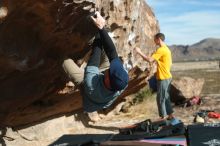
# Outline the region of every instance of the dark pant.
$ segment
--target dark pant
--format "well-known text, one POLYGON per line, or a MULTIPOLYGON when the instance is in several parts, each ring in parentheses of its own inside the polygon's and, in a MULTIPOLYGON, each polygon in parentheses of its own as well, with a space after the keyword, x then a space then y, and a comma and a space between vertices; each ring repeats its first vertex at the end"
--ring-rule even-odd
POLYGON ((91 56, 88 62, 87 66, 94 66, 99 67, 100 63, 102 48, 103 48, 108 58, 108 59, 110 63, 113 59, 118 58, 118 55, 114 44, 110 37, 104 28, 101 30, 99 30, 98 34, 96 36, 94 41, 92 45, 93 48, 91 56))
POLYGON ((159 114, 160 117, 164 118, 164 117, 173 113, 173 110, 171 105, 170 96, 170 88, 171 80, 173 79, 167 79, 165 80, 158 80, 157 83, 157 102, 159 114))

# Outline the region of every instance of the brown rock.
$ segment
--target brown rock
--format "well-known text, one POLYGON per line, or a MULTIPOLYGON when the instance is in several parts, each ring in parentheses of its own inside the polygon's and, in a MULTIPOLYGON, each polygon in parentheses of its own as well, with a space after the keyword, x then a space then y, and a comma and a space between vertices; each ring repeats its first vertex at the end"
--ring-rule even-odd
MULTIPOLYGON (((126 58, 128 53, 132 51, 133 47, 136 46, 153 48, 153 35, 159 31, 157 21, 149 6, 146 5, 144 0, 131 1, 129 0, 124 1, 78 0, 69 1, 65 0, 56 0, 46 1, 40 0, 36 1, 32 0, 4 0, 0 2, 0 8, 6 8, 8 13, 1 14, 0 23, 0 95, 0 124, 6 126, 14 126, 32 124, 52 116, 57 117, 64 114, 82 108, 80 92, 76 91, 70 94, 59 95, 58 92, 64 88, 68 80, 62 69, 62 62, 64 58, 71 57, 74 61, 79 62, 85 60, 87 52, 89 51, 88 43, 96 32, 96 28, 87 21, 86 16, 96 8, 99 9, 107 20, 107 26, 121 56, 126 58)), ((121 97, 124 97, 137 91, 145 85, 146 74, 137 68, 130 71, 131 78, 127 89, 121 97)), ((134 60, 141 62, 138 58, 134 60)))
POLYGON ((200 96, 200 94, 202 90, 204 83, 204 79, 195 79, 188 77, 183 77, 177 80, 172 81, 171 88, 171 100, 176 103, 181 103, 185 101, 185 100, 190 98, 194 96, 200 96))

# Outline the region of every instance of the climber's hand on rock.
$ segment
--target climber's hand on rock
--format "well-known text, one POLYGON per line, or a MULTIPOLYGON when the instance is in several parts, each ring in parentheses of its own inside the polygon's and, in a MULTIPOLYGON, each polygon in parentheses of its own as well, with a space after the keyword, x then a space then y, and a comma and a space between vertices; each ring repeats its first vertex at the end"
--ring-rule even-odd
POLYGON ((95 25, 97 26, 99 29, 103 29, 104 26, 105 26, 105 19, 100 14, 99 12, 95 12, 95 16, 91 16, 92 19, 95 25), (95 16, 96 16, 96 17, 95 16))

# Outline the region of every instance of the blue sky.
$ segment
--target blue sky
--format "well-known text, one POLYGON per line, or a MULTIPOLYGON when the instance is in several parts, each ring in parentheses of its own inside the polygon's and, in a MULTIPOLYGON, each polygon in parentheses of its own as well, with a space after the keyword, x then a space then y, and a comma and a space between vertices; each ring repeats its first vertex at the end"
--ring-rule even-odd
POLYGON ((150 5, 154 12, 159 23, 161 31, 166 35, 166 41, 168 45, 177 44, 181 44, 185 45, 189 44, 193 44, 205 38, 220 38, 220 0, 146 0, 147 4, 150 5))

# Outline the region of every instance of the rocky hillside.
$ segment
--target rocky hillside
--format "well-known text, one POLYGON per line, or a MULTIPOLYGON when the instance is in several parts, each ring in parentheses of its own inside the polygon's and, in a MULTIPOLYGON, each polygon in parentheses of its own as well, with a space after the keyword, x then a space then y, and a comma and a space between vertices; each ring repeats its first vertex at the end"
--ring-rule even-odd
MULTIPOLYGON (((95 27, 85 18, 96 9, 100 11, 107 21, 107 26, 114 41, 117 47, 119 54, 126 59, 128 54, 136 45, 141 47, 146 46, 153 49, 153 35, 159 31, 158 23, 150 7, 146 4, 144 0, 127 0, 123 1, 113 0, 71 0, 50 0, 46 1, 42 0, 4 0, 0 2, 0 89, 0 122, 1 126, 17 126, 31 124, 32 126, 36 122, 41 122, 48 118, 56 118, 66 113, 81 109, 81 98, 79 90, 67 94, 61 95, 57 92, 63 89, 69 80, 63 72, 62 65, 64 58, 70 57, 81 65, 86 59, 91 48, 88 47, 88 43, 94 35, 96 31, 95 27)), ((123 97, 135 92, 145 85, 144 79, 146 75, 136 67, 131 73, 131 77, 128 88, 122 96, 123 97)), ((134 60, 136 63, 140 62, 139 58, 134 60)))
POLYGON ((208 38, 197 43, 192 45, 188 45, 184 46, 185 45, 174 45, 170 46, 171 51, 172 49, 174 61, 179 61, 196 60, 207 60, 219 58, 220 54, 220 39, 208 38))

